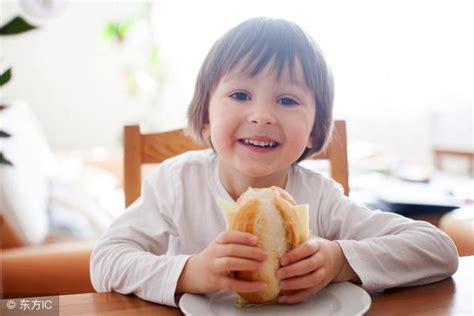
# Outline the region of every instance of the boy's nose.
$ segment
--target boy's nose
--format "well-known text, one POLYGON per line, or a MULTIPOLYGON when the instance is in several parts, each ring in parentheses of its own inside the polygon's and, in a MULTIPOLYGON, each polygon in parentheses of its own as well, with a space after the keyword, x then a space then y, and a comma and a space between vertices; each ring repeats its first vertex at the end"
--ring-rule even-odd
POLYGON ((274 124, 276 120, 273 112, 271 108, 271 106, 265 105, 255 105, 252 110, 249 116, 249 120, 251 123, 258 124, 274 124))

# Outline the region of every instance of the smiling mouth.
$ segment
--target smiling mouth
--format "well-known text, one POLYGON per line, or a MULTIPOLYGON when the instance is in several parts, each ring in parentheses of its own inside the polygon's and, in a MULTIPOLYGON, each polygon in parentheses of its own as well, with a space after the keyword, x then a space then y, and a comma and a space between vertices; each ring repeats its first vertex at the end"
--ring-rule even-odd
POLYGON ((239 139, 238 141, 243 144, 252 146, 260 148, 274 148, 280 145, 279 144, 279 143, 271 141, 260 141, 249 139, 239 139))

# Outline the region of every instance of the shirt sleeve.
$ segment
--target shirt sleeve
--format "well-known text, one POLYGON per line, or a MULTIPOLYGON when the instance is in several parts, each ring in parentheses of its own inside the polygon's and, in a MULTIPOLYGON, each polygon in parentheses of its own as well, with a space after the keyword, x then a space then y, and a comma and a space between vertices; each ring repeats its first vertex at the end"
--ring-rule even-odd
POLYGON ((170 236, 176 235, 176 229, 170 216, 174 202, 172 183, 164 181, 160 165, 158 171, 146 178, 142 186, 142 196, 136 201, 112 224, 104 235, 99 240, 91 255, 90 263, 91 279, 93 286, 97 292, 108 292, 113 291, 124 294, 133 294, 145 300, 177 307, 175 299, 175 291, 178 279, 189 255, 166 255, 170 236))
POLYGON ((357 204, 346 197, 334 182, 328 181, 325 186, 318 222, 321 237, 332 240, 337 240, 349 264, 360 278, 363 287, 367 290, 379 290, 393 287, 419 285, 438 281, 450 276, 457 270, 458 262, 458 256, 456 248, 451 239, 443 232, 431 224, 421 221, 415 221, 394 213, 374 211, 357 204))

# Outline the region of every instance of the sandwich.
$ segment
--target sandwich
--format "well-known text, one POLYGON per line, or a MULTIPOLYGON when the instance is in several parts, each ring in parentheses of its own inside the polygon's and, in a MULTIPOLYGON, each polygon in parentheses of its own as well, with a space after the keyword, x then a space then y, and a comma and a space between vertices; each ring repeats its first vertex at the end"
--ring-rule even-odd
POLYGON ((280 266, 280 259, 283 254, 296 247, 309 238, 309 204, 297 205, 293 198, 284 190, 278 187, 273 186, 269 188, 256 189, 250 188, 241 195, 234 204, 218 198, 218 204, 225 214, 228 230, 234 230, 252 233, 257 237, 257 246, 266 250, 269 255, 264 262, 263 267, 256 271, 233 271, 234 277, 241 280, 266 282, 267 286, 265 290, 259 292, 245 293, 238 293, 237 306, 245 306, 259 304, 276 303, 279 295, 288 293, 282 293, 276 273, 280 266))

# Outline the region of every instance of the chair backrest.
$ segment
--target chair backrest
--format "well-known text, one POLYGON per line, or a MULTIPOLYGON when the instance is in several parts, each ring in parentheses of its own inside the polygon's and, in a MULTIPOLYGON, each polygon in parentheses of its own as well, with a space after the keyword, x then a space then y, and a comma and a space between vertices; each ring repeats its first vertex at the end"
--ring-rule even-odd
MULTIPOLYGON (((142 164, 151 163, 159 163, 169 158, 191 150, 197 150, 206 148, 206 146, 198 144, 194 142, 184 134, 182 129, 165 132, 146 134, 142 134, 138 125, 133 125, 124 127, 124 186, 126 205, 127 207, 141 195, 141 168, 142 164)), ((324 151, 310 157, 309 159, 327 159, 330 163, 330 176, 344 187, 344 194, 348 195, 349 191, 348 180, 347 142, 345 121, 339 120, 335 120, 332 136, 328 145, 324 151)))

